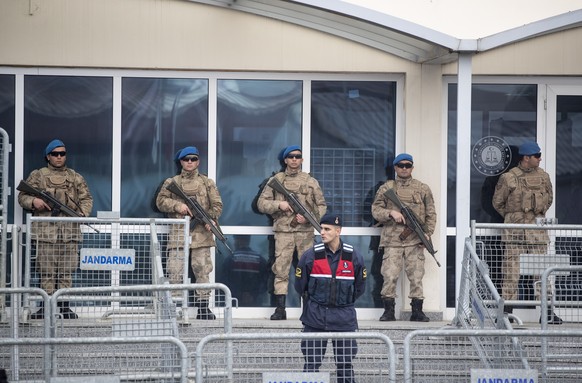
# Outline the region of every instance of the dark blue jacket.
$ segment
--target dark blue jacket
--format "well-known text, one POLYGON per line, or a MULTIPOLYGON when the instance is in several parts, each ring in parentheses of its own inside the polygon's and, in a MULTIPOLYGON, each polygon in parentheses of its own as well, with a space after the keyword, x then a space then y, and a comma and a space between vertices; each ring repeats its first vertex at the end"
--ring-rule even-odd
POLYGON ((297 266, 294 285, 297 292, 306 298, 303 302, 304 308, 300 319, 302 323, 313 328, 328 331, 353 331, 358 328, 356 312, 354 305, 356 299, 360 297, 365 291, 365 281, 367 273, 362 256, 357 250, 341 241, 339 250, 334 253, 326 246, 316 245, 303 254, 297 266), (338 274, 338 266, 343 251, 345 260, 351 258, 351 264, 342 261, 340 269, 344 267, 349 268, 353 267, 353 273, 352 286, 346 286, 346 280, 336 283, 324 283, 314 291, 313 278, 326 279, 321 276, 311 276, 316 256, 316 247, 324 247, 325 255, 329 264, 331 273, 335 282, 338 274), (310 288, 311 279, 311 290, 317 294, 317 300, 307 294, 310 288), (330 292, 333 284, 333 293, 326 295, 325 290, 330 292), (351 302, 346 302, 347 296, 351 302), (349 257, 349 250, 353 250, 349 257))

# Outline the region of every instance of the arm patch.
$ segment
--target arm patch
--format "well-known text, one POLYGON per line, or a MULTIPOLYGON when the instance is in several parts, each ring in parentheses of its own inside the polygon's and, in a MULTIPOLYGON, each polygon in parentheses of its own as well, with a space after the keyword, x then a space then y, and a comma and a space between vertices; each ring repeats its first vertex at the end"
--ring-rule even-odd
POLYGON ((302 276, 302 269, 298 267, 297 266, 295 273, 295 277, 297 278, 301 278, 302 276))

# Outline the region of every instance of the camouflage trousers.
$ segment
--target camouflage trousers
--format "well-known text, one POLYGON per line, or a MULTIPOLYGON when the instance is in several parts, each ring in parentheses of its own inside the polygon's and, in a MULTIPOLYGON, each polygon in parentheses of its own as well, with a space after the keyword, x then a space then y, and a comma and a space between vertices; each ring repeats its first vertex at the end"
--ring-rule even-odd
POLYGON ((58 241, 55 243, 41 242, 37 242, 36 247, 36 268, 40 275, 40 287, 50 295, 60 288, 68 288, 72 287, 72 275, 77 269, 79 260, 78 251, 78 242, 64 242, 58 241))
MULTIPOLYGON (((501 290, 502 288, 502 297, 506 300, 519 300, 518 285, 520 277, 520 258, 522 254, 547 254, 547 244, 541 244, 509 243, 505 244, 505 254, 502 261, 502 274, 503 276, 501 290)), ((535 296, 538 301, 541 297, 541 284, 535 284, 535 296)), ((548 283, 548 297, 551 293, 551 287, 548 283)), ((539 280, 541 276, 534 276, 534 279, 539 280)))
MULTIPOLYGON (((189 255, 190 259, 190 263, 197 283, 209 283, 210 280, 209 276, 213 269, 213 266, 209 247, 204 247, 200 248, 190 249, 189 255)), ((183 249, 169 249, 167 264, 168 276, 171 284, 181 284, 187 282, 188 274, 186 267, 185 269, 184 254, 183 249)), ((195 292, 195 297, 202 299, 206 299, 210 296, 211 290, 197 290, 195 292)))
POLYGON ((288 291, 289 273, 294 251, 296 248, 299 259, 314 243, 314 234, 311 232, 294 232, 290 233, 276 232, 274 236, 275 240, 275 260, 272 266, 272 270, 275 276, 274 281, 274 295, 286 295, 288 291))
POLYGON ((382 298, 396 298, 396 285, 403 267, 410 283, 410 291, 409 298, 424 299, 422 280, 425 272, 424 267, 425 258, 424 251, 424 247, 415 245, 413 246, 384 248, 384 255, 381 268, 381 273, 384 279, 381 294, 382 298))

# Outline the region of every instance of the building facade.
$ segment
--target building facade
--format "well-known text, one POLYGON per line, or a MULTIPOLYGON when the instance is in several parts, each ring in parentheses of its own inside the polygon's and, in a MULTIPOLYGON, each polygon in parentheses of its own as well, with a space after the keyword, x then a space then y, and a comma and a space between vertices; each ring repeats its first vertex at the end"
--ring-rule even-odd
MULTIPOLYGON (((220 223, 227 237, 251 235, 250 247, 268 260, 271 229, 267 217, 254 212, 251 203, 264 179, 279 169, 278 154, 285 145, 298 144, 304 148, 304 169, 320 180, 330 211, 344 215, 344 239, 360 249, 374 278, 375 239, 380 230, 373 226, 369 208, 377 184, 391 176, 384 166, 396 154, 405 150, 416 158, 414 176, 431 186, 437 203, 438 225, 433 239, 442 268, 427 258, 425 309, 451 318, 455 304, 456 266, 460 262, 459 239, 468 234, 468 221, 497 222, 489 208, 486 184, 510 160, 512 147, 528 139, 538 140, 544 154, 542 165, 550 174, 555 187, 555 202, 549 214, 561 223, 582 223, 576 214, 582 169, 582 156, 576 148, 582 145, 582 30, 573 21, 563 21, 566 27, 514 40, 490 49, 449 49, 447 39, 434 31, 435 39, 420 38, 422 49, 406 44, 410 30, 400 31, 400 55, 373 43, 370 35, 320 30, 292 21, 295 9, 287 9, 286 20, 217 4, 177 0, 64 0, 0 3, 0 126, 10 134, 12 147, 10 177, 12 187, 43 163, 43 147, 54 137, 66 142, 70 165, 84 175, 94 195, 94 211, 118 211, 125 217, 159 217, 151 208, 151 198, 160 181, 176 172, 173 157, 176 149, 193 144, 201 150, 201 169, 217 182, 225 207, 220 223), (470 60, 469 84, 462 82, 463 60, 470 60), (434 57, 423 58, 426 52, 436 52, 434 57), (469 113, 459 113, 465 105, 469 113)), ((271 311, 267 288, 247 307, 235 311, 234 316, 260 316, 271 311)), ((360 318, 376 318, 380 312, 373 292, 376 279, 370 277, 367 296, 359 302, 360 318)), ((226 263, 216 252, 214 280, 225 283, 226 263)), ((9 205, 12 223, 21 224, 25 218, 13 198, 9 205)), ((401 278, 399 309, 408 309, 406 278, 401 278)), ((290 297, 291 315, 299 316, 299 297, 290 297)), ((369 29, 378 27, 369 20, 369 29)))

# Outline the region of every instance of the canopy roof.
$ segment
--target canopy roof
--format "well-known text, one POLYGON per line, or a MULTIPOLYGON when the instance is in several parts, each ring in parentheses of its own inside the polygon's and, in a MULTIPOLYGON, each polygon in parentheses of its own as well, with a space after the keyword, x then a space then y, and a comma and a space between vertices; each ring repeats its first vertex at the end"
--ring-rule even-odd
POLYGON ((337 0, 186 0, 193 2, 207 4, 250 13, 288 22, 324 32, 358 42, 416 63, 427 63, 438 64, 456 61, 459 52, 482 52, 535 37, 582 26, 582 9, 578 9, 530 23, 482 38, 472 39, 461 39, 380 11, 337 0))

